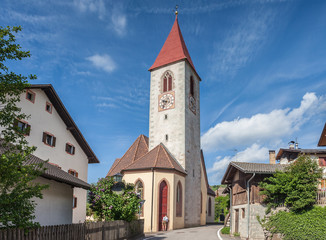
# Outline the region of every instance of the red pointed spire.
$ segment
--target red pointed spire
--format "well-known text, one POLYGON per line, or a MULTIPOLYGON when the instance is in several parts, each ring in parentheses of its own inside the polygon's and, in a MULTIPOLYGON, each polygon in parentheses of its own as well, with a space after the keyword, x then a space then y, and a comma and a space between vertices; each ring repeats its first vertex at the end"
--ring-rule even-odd
POLYGON ((177 13, 176 16, 175 21, 169 34, 161 50, 154 63, 149 70, 150 71, 154 69, 183 59, 187 59, 189 63, 192 67, 195 72, 197 72, 196 71, 190 56, 183 38, 178 22, 177 13))

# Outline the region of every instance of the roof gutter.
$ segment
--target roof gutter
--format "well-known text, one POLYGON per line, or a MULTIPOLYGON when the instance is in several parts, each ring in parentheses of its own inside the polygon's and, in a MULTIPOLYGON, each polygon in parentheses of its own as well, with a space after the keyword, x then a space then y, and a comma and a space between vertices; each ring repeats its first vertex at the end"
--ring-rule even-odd
POLYGON ((247 213, 248 211, 247 216, 247 239, 249 239, 249 235, 250 221, 250 181, 255 177, 256 173, 253 173, 253 174, 249 180, 247 182, 247 200, 248 208, 247 213))

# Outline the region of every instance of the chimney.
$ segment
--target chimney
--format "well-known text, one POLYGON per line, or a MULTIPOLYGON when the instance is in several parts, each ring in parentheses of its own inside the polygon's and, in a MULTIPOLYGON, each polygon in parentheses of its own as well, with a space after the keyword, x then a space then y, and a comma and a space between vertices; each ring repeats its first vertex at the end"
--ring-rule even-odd
POLYGON ((272 164, 276 164, 275 150, 269 150, 269 163, 272 164))

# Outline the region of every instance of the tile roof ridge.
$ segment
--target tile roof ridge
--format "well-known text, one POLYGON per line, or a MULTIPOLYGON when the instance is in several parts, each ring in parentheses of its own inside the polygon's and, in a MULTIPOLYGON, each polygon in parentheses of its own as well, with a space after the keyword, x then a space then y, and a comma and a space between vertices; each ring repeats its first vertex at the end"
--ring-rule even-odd
POLYGON ((153 149, 154 151, 155 148, 159 148, 158 149, 155 160, 154 167, 156 167, 157 163, 160 150, 160 144, 153 149))
POLYGON ((172 163, 168 153, 167 152, 164 145, 162 144, 164 143, 160 143, 160 145, 164 150, 164 152, 166 156, 167 157, 169 162, 170 162, 170 164, 172 167, 173 169, 174 167, 173 163, 172 163))
POLYGON ((175 158, 170 152, 167 148, 163 143, 161 143, 162 145, 169 157, 167 158, 172 158, 176 164, 180 167, 181 167, 182 170, 186 172, 184 168, 175 158))
POLYGON ((141 134, 141 136, 143 140, 144 141, 146 146, 147 146, 147 149, 149 147, 148 142, 147 140, 146 142, 146 138, 149 138, 143 134, 141 134))
POLYGON ((124 154, 119 160, 115 166, 112 166, 107 175, 110 175, 111 171, 112 173, 114 169, 118 166, 120 162, 124 157, 131 149, 132 147, 140 137, 139 135, 137 138, 133 143, 124 154))
POLYGON ((139 139, 137 145, 136 149, 135 150, 134 156, 132 158, 132 163, 135 162, 136 159, 135 159, 137 152, 139 148, 140 142, 142 137, 142 133, 137 139, 139 139))

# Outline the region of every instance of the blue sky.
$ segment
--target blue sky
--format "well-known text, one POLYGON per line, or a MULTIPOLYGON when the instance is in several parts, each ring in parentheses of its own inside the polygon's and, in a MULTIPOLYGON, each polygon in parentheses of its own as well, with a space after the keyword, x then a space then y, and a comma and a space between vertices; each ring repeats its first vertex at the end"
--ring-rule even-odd
POLYGON ((325 121, 326 111, 326 1, 251 0, 183 1, 159 1, 53 0, 0 0, 1 12, 0 18, 1 26, 21 25, 24 29, 17 38, 22 47, 31 51, 32 57, 25 61, 8 63, 14 71, 24 74, 35 73, 39 78, 32 83, 51 83, 101 162, 89 166, 89 182, 96 182, 98 178, 105 176, 116 158, 121 157, 138 135, 143 134, 148 135, 149 95, 150 74, 147 70, 155 60, 174 22, 174 5, 179 4, 179 23, 187 46, 197 71, 201 77, 201 128, 202 142, 210 184, 219 184, 228 163, 232 161, 268 162, 268 150, 287 146, 288 142, 297 138, 301 148, 316 148, 325 121))

